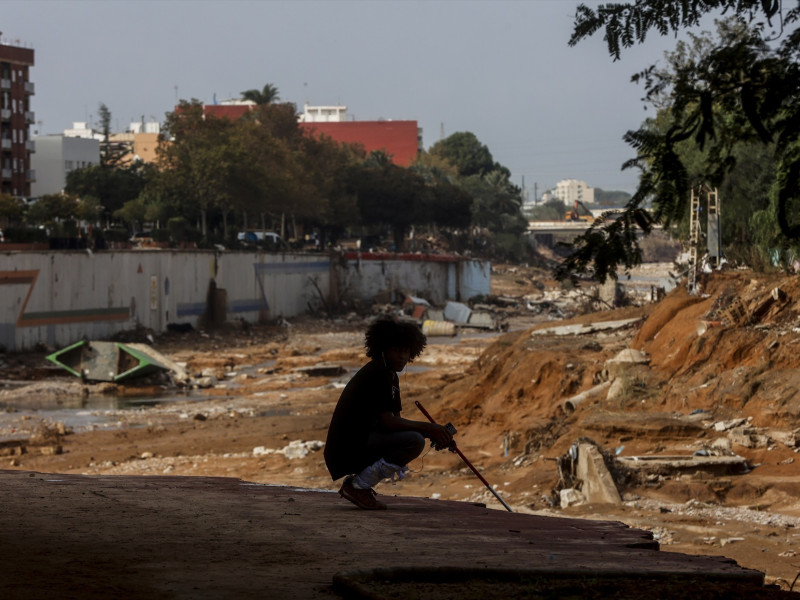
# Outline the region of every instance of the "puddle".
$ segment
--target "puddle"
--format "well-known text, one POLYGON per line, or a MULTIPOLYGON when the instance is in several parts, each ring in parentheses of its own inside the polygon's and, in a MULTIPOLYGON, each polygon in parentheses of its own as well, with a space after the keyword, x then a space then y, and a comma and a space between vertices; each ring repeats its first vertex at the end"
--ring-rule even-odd
POLYGON ((0 440, 8 440, 20 437, 19 432, 34 429, 39 422, 62 423, 75 431, 83 431, 91 429, 114 428, 121 426, 132 427, 140 426, 131 420, 130 412, 139 417, 135 421, 146 422, 146 409, 164 406, 174 402, 202 401, 208 398, 200 395, 177 394, 173 391, 168 393, 155 395, 118 397, 110 396, 97 396, 65 398, 26 398, 10 403, 0 403, 0 440))

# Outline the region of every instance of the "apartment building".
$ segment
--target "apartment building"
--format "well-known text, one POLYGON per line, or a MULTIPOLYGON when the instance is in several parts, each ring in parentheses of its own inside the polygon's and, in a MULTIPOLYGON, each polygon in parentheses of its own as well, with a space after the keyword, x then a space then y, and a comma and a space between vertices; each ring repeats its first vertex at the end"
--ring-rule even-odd
POLYGON ((588 186, 587 182, 574 179, 566 179, 558 182, 553 194, 556 198, 562 201, 566 205, 571 207, 576 201, 586 204, 594 203, 594 188, 588 186))
POLYGON ((37 174, 36 180, 31 184, 30 195, 36 198, 49 194, 58 194, 64 190, 68 173, 73 170, 99 164, 100 160, 100 143, 98 139, 86 136, 79 137, 56 134, 56 135, 35 136, 36 151, 31 162, 37 174))
POLYGON ((34 93, 34 86, 29 77, 29 70, 34 64, 34 49, 0 43, 0 193, 25 198, 31 196, 31 184, 35 179, 35 173, 31 167, 31 156, 35 150, 35 143, 30 139, 29 130, 35 118, 30 106, 30 100, 34 93))

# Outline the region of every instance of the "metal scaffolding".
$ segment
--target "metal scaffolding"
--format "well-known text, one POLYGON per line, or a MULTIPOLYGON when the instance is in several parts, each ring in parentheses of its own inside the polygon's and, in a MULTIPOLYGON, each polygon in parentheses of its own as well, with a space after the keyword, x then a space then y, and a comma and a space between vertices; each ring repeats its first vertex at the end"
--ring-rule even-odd
POLYGON ((703 235, 701 224, 701 203, 703 192, 705 192, 707 212, 706 245, 709 265, 713 267, 720 265, 721 251, 720 218, 721 214, 719 197, 717 188, 711 189, 704 185, 691 189, 691 202, 689 244, 689 273, 687 289, 690 294, 697 294, 698 253, 703 235))

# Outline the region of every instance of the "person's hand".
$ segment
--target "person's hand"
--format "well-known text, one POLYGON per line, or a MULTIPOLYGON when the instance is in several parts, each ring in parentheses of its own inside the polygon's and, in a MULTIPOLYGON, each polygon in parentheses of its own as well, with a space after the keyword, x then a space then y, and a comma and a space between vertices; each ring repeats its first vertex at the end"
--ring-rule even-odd
POLYGON ((453 442, 453 437, 444 426, 437 424, 430 424, 429 430, 427 435, 431 440, 437 449, 449 448, 453 442))

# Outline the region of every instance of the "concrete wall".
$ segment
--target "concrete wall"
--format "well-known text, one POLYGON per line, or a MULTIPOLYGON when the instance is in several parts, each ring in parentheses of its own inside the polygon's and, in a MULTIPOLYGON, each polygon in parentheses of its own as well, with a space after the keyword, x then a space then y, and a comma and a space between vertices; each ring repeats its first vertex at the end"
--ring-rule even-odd
POLYGON ((345 254, 339 264, 338 279, 341 292, 367 303, 377 296, 393 301, 402 300, 403 295, 410 294, 424 298, 435 305, 443 305, 447 299, 465 301, 475 296, 490 294, 490 266, 487 262, 462 259, 446 255, 430 255, 350 252, 345 254))
POLYGON ((385 290, 417 294, 438 305, 448 298, 465 300, 476 295, 489 293, 489 265, 480 261, 461 261, 450 257, 406 258, 390 255, 353 256, 342 255, 193 251, 129 251, 89 252, 81 251, 37 252, 7 252, 0 254, 0 344, 10 351, 30 349, 40 342, 59 348, 83 338, 104 339, 118 332, 140 326, 161 333, 170 323, 198 325, 206 310, 212 279, 218 290, 224 290, 224 308, 228 321, 240 318, 250 321, 294 316, 317 308, 324 302, 357 298, 366 302, 385 290))

